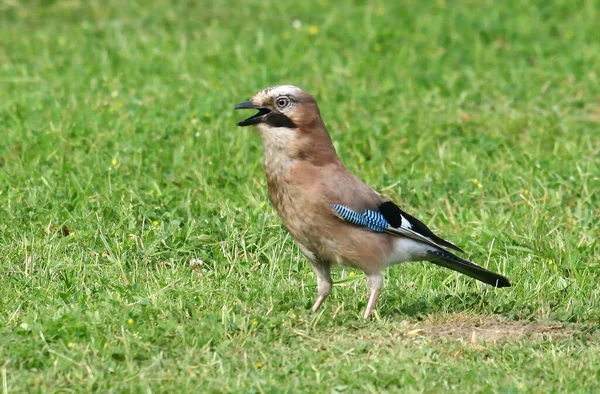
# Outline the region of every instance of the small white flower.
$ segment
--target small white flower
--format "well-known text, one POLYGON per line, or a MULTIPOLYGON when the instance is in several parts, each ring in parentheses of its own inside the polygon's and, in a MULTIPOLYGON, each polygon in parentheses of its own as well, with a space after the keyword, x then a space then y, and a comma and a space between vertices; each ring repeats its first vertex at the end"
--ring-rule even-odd
POLYGON ((302 25, 302 22, 300 20, 296 19, 294 20, 293 20, 292 24, 293 28, 298 29, 300 29, 302 25))
POLYGON ((189 266, 192 267, 200 267, 204 265, 204 261, 198 258, 192 258, 189 263, 189 266))

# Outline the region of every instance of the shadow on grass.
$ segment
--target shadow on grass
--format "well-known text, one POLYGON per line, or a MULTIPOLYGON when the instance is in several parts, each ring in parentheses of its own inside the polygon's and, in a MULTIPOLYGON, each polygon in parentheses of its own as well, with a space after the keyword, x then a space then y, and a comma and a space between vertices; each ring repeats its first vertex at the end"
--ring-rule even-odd
POLYGON ((492 305, 491 300, 487 298, 494 295, 471 291, 455 294, 443 294, 426 298, 400 299, 393 297, 380 305, 379 309, 379 313, 385 316, 404 316, 420 320, 431 314, 448 313, 452 314, 469 312, 490 313, 503 313, 492 305))

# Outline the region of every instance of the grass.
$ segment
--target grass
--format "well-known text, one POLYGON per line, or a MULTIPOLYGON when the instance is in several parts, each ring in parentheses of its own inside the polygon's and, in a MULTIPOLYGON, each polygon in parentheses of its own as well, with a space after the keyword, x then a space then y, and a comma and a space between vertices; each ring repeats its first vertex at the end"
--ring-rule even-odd
POLYGON ((512 1, 406 2, 362 1, 352 6, 330 1, 119 2, 115 1, 0 1, 0 256, 0 368, 3 392, 444 392, 597 392, 600 375, 600 250, 600 74, 600 4, 596 1, 512 1), (515 287, 496 290, 424 262, 390 268, 374 321, 361 320, 368 292, 359 274, 343 268, 335 271, 336 286, 320 314, 309 313, 316 290, 312 270, 286 233, 266 197, 260 140, 254 132, 234 126, 241 115, 231 108, 261 88, 279 83, 297 84, 315 95, 342 159, 352 171, 468 252, 471 259, 511 277, 515 287))

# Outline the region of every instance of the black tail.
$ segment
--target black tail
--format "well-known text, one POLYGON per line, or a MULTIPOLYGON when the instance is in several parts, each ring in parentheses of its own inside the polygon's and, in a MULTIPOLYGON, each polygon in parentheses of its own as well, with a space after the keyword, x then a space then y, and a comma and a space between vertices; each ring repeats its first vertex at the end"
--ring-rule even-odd
POLYGON ((445 250, 437 249, 439 250, 430 250, 427 254, 427 260, 433 263, 453 270, 462 273, 478 280, 496 287, 510 287, 511 285, 508 278, 485 269, 467 260, 461 258, 445 250))

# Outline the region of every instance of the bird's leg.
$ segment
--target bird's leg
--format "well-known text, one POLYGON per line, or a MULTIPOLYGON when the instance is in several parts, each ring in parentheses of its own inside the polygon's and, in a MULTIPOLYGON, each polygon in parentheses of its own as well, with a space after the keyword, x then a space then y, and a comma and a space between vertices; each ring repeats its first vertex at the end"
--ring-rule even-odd
POLYGON ((316 275, 317 280, 318 296, 312 308, 312 312, 316 312, 329 294, 333 285, 333 282, 330 273, 330 265, 322 262, 315 258, 315 261, 311 261, 313 269, 316 275))
POLYGON ((366 309, 364 313, 364 318, 369 319, 375 306, 379 292, 382 286, 383 282, 383 275, 379 272, 375 272, 367 274, 367 284, 370 291, 370 295, 368 303, 366 309))

